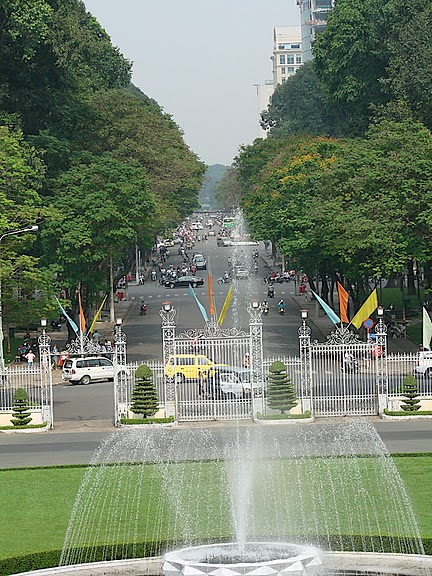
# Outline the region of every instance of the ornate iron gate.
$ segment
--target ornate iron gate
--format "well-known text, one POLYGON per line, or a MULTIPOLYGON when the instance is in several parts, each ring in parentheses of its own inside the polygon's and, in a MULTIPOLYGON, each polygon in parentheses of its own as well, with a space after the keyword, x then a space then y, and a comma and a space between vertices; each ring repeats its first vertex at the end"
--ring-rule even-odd
POLYGON ((247 308, 250 316, 249 333, 234 329, 222 329, 213 317, 202 329, 188 330, 176 336, 175 316, 176 312, 170 303, 165 303, 161 312, 162 322, 166 400, 165 404, 167 416, 174 415, 178 421, 233 420, 253 418, 257 411, 262 411, 263 403, 263 370, 261 309, 259 303, 254 303, 247 308))
POLYGON ((369 338, 367 342, 361 341, 358 336, 346 329, 336 328, 327 338, 326 343, 310 342, 310 329, 304 321, 299 330, 302 374, 302 393, 310 398, 311 413, 316 416, 377 415, 387 403, 388 384, 386 359, 387 353, 386 327, 382 320, 378 322, 373 338, 369 338))

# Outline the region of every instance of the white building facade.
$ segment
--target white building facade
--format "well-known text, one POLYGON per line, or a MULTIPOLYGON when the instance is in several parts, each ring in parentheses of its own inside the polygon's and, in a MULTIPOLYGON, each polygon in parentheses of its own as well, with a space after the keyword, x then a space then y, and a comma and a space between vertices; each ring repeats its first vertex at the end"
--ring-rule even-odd
POLYGON ((335 0, 297 0, 297 4, 300 9, 301 32, 302 52, 302 58, 304 62, 312 60, 312 45, 318 33, 325 29, 327 23, 328 13, 334 8, 335 0))
MULTIPOLYGON (((271 57, 273 64, 273 79, 267 81, 263 84, 257 85, 258 111, 260 118, 263 111, 267 110, 271 98, 277 85, 286 82, 287 78, 295 74, 302 63, 302 54, 301 31, 300 26, 285 26, 274 28, 273 39, 273 53, 271 57)), ((259 138, 265 138, 268 133, 260 127, 259 132, 259 138)))

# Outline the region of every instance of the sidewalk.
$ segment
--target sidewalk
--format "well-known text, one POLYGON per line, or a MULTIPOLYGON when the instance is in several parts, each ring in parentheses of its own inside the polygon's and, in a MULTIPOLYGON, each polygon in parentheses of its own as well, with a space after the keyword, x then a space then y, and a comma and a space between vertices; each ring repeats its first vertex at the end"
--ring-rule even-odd
MULTIPOLYGON (((308 311, 308 318, 307 322, 313 324, 317 331, 321 333, 322 337, 320 341, 325 342, 327 336, 336 328, 330 320, 318 302, 313 297, 307 286, 306 293, 301 295, 297 293, 299 287, 293 282, 284 285, 290 293, 290 297, 294 304, 298 305, 299 313, 299 324, 300 322, 300 310, 304 309, 308 311)), ((419 352, 419 345, 408 338, 388 338, 388 350, 390 353, 401 352, 419 352)), ((277 272, 281 269, 280 265, 274 265, 271 257, 266 253, 260 255, 268 268, 277 272)), ((336 294, 335 296, 335 302, 339 301, 336 294)), ((355 332, 355 328, 351 329, 355 332)))

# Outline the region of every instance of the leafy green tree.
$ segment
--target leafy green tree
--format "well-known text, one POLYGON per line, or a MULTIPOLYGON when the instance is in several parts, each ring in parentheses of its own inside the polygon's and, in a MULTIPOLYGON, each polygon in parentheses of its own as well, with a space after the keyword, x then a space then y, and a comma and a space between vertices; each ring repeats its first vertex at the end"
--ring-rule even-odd
POLYGON ((13 398, 13 411, 11 421, 13 425, 17 427, 21 427, 25 426, 30 423, 32 419, 30 409, 27 392, 22 388, 20 387, 16 389, 13 398))
POLYGON ((261 126, 269 132, 271 136, 280 137, 285 137, 292 134, 330 135, 338 135, 340 131, 339 121, 336 110, 331 107, 326 94, 321 87, 315 72, 314 61, 305 63, 294 75, 288 78, 286 82, 277 87, 271 99, 269 107, 262 115, 261 126))
POLYGON ((232 166, 227 169, 224 174, 215 187, 215 200, 219 206, 225 209, 231 209, 234 207, 239 207, 241 203, 241 187, 238 178, 238 167, 232 166))
POLYGON ((132 394, 131 411, 136 414, 141 414, 143 418, 154 415, 158 409, 158 397, 156 388, 153 379, 153 371, 146 365, 140 365, 135 372, 135 383, 132 394))
POLYGON ((403 383, 402 391, 402 395, 404 399, 401 405, 401 409, 407 413, 419 411, 421 402, 419 395, 418 384, 416 378, 412 375, 407 375, 403 383))
POLYGON ((280 410, 282 415, 287 411, 289 411, 298 404, 294 385, 287 374, 285 365, 279 361, 274 361, 269 368, 269 382, 267 390, 267 404, 271 409, 280 410))
POLYGON ((381 105, 388 101, 389 97, 381 81, 387 77, 386 69, 389 61, 387 42, 393 23, 386 9, 389 0, 339 0, 331 13, 325 30, 318 35, 313 47, 315 69, 322 86, 333 103, 339 107, 339 114, 345 127, 344 131, 345 135, 364 135, 373 114, 370 104, 381 105))

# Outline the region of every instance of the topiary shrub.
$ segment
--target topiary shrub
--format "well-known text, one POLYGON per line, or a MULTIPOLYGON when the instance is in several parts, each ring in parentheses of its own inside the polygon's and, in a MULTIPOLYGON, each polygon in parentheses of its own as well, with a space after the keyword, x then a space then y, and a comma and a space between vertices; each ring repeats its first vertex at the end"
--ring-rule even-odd
POLYGON ((421 401, 419 397, 418 384, 416 378, 412 375, 407 375, 403 382, 402 393, 401 395, 405 398, 401 406, 401 410, 408 412, 415 412, 419 410, 421 401))
POLYGON ((271 409, 280 410, 282 415, 287 411, 289 411, 298 404, 294 386, 291 379, 287 374, 285 365, 279 361, 274 361, 269 368, 269 384, 267 390, 267 404, 271 409))
POLYGON ((25 426, 30 423, 32 419, 31 414, 29 411, 30 407, 28 401, 28 395, 26 391, 22 388, 17 388, 14 394, 13 399, 13 411, 12 415, 11 422, 13 426, 20 427, 25 426))
POLYGON ((153 371, 146 365, 140 365, 135 372, 135 383, 132 394, 131 411, 135 414, 141 414, 143 418, 154 415, 158 409, 158 397, 156 388, 153 381, 153 371))

